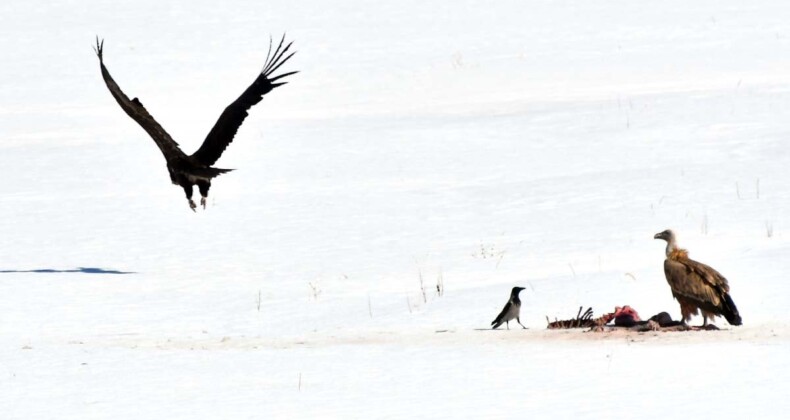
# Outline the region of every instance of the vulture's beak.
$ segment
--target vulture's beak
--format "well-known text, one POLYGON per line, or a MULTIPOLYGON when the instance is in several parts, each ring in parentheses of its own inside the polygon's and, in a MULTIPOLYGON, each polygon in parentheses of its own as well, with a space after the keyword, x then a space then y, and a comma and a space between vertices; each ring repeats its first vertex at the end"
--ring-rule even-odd
POLYGON ((658 233, 654 235, 654 239, 663 239, 663 232, 659 232, 661 233, 658 233))

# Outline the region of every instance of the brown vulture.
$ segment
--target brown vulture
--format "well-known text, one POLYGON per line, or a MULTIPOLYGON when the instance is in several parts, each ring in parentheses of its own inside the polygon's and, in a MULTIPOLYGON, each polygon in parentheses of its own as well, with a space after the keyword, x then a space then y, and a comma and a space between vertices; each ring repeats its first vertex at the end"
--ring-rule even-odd
POLYGON ((723 316, 732 325, 742 325, 742 319, 729 293, 729 287, 727 279, 714 269, 709 266, 688 258, 688 251, 677 246, 675 234, 672 230, 666 230, 656 234, 653 239, 662 239, 667 242, 664 266, 665 276, 675 298, 679 303, 683 322, 689 321, 692 315, 697 315, 702 311, 703 321, 703 327, 708 327, 708 319, 717 316, 723 316))
POLYGON ((233 139, 248 114, 249 109, 260 102, 263 96, 275 88, 288 82, 276 82, 287 76, 297 73, 296 71, 286 73, 270 78, 273 73, 293 56, 294 52, 286 55, 292 43, 283 46, 284 36, 272 55, 272 45, 270 40, 269 52, 262 71, 248 88, 232 103, 226 107, 198 150, 191 155, 186 155, 179 146, 154 118, 148 112, 138 98, 129 99, 112 78, 103 62, 103 40, 96 39, 95 51, 99 59, 102 76, 110 92, 123 110, 151 136, 165 157, 172 184, 181 186, 184 190, 190 207, 195 212, 196 205, 192 198, 193 186, 197 184, 201 197, 201 204, 205 210, 208 192, 213 178, 232 170, 212 167, 233 139))
POLYGON ((509 300, 500 313, 491 324, 493 329, 498 328, 502 323, 506 323, 507 328, 509 329, 509 321, 515 319, 525 329, 527 328, 521 324, 519 320, 521 303, 519 296, 520 291, 525 289, 522 287, 514 287, 511 292, 509 300))

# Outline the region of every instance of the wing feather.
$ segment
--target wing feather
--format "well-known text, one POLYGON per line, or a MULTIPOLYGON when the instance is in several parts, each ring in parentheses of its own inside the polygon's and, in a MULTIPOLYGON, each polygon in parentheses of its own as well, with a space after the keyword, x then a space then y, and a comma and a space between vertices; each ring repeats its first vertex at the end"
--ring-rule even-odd
POLYGON ((707 310, 711 307, 721 309, 723 296, 728 292, 729 288, 726 278, 709 266, 690 259, 679 261, 667 259, 664 265, 666 278, 672 290, 673 295, 682 297, 689 301, 694 302, 699 307, 707 310))
POLYGON ((503 308, 502 310, 492 323, 491 322, 492 325, 496 324, 500 324, 504 322, 505 322, 506 315, 508 314, 511 308, 512 304, 511 302, 508 302, 503 308))
POLYGON ((95 50, 100 62, 101 73, 107 87, 112 95, 126 114, 138 123, 149 135, 155 142, 168 162, 180 159, 186 158, 186 156, 181 150, 178 145, 172 138, 148 112, 137 98, 130 100, 119 87, 110 74, 103 62, 103 40, 100 42, 97 36, 97 44, 95 50))
MULTIPOLYGON (((201 146, 192 156, 197 161, 208 166, 213 165, 219 158, 227 147, 233 140, 238 130, 248 115, 249 109, 260 102, 265 94, 277 87, 287 83, 287 82, 274 83, 287 76, 297 73, 296 71, 285 73, 270 79, 271 74, 292 57, 295 52, 285 55, 291 47, 292 42, 282 48, 285 37, 284 35, 271 58, 267 52, 267 60, 262 71, 252 84, 232 103, 225 109, 209 133, 201 146)), ((271 54, 271 43, 269 52, 271 54)))

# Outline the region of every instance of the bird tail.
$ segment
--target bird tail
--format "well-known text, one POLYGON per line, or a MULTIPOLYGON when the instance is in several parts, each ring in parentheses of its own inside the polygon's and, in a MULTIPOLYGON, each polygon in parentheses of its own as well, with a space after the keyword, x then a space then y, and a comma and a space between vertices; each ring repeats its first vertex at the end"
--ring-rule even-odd
POLYGON ((492 328, 493 329, 495 329, 499 327, 505 321, 503 321, 501 316, 498 316, 496 319, 491 322, 492 328))
POLYGON ((195 170, 196 174, 210 179, 234 170, 232 169, 225 169, 210 167, 205 167, 207 168, 202 168, 195 170))
POLYGON ((729 324, 737 326, 742 324, 742 319, 734 302, 728 293, 725 293, 723 297, 723 309, 722 313, 725 318, 729 324))

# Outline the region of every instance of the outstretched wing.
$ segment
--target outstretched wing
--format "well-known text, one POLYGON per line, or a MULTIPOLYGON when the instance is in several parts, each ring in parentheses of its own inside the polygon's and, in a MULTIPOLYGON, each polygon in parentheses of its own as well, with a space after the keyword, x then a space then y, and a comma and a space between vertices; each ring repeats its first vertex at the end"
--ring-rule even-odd
POLYGON ((166 160, 170 162, 174 160, 186 158, 186 156, 180 149, 178 145, 153 117, 149 114, 140 101, 136 98, 130 100, 123 92, 113 79, 105 66, 103 62, 103 40, 100 42, 97 36, 95 51, 100 61, 100 65, 102 76, 110 92, 115 99, 124 111, 142 127, 153 139, 163 154, 166 160))
POLYGON ((288 82, 274 83, 278 80, 290 75, 297 73, 297 71, 290 72, 271 78, 271 74, 292 57, 296 52, 284 56, 291 46, 292 42, 282 48, 285 36, 284 35, 270 60, 271 46, 271 40, 269 51, 264 67, 260 74, 250 86, 243 92, 241 96, 225 109, 201 146, 191 157, 203 164, 209 166, 214 164, 232 141, 242 123, 248 115, 248 110, 261 101, 263 96, 275 88, 288 82))

